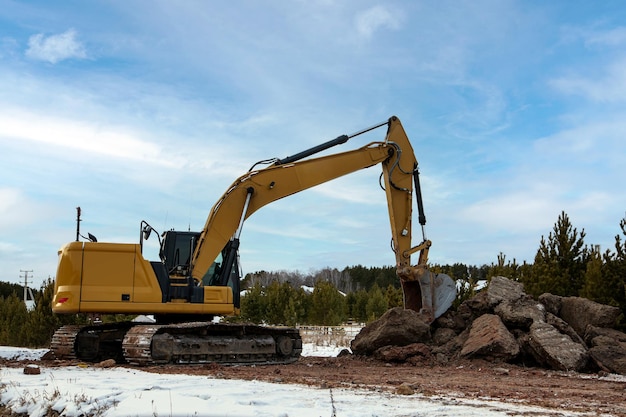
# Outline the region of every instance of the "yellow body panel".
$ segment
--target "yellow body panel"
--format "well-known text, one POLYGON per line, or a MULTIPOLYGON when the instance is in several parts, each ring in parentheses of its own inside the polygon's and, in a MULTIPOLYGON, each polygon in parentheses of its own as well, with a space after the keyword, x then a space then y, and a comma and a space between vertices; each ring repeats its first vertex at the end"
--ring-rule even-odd
POLYGON ((233 304, 233 296, 231 287, 203 287, 204 296, 202 303, 191 303, 184 300, 173 300, 169 302, 163 302, 161 289, 151 264, 142 257, 139 244, 129 244, 82 242, 71 242, 62 247, 59 253, 59 262, 55 284, 55 294, 52 308, 55 313, 111 313, 134 314, 185 314, 230 315, 237 312, 233 304))

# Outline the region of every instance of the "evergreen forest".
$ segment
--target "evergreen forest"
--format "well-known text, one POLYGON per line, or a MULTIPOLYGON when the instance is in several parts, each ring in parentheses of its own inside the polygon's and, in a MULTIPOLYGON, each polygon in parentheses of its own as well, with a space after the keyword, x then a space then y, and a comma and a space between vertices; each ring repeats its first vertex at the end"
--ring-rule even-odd
MULTIPOLYGON (((260 271, 247 274, 242 281, 241 316, 229 320, 278 325, 309 325, 336 326, 351 320, 357 322, 368 322, 381 316, 387 309, 402 305, 402 292, 393 266, 367 267, 358 265, 346 267, 342 270, 327 268, 306 274, 296 271, 260 271)), ((504 276, 523 283, 527 293, 536 297, 547 292, 562 296, 578 296, 621 308, 620 329, 626 329, 626 218, 620 221, 613 248, 601 252, 597 247, 591 247, 585 243, 585 231, 576 229, 565 212, 561 212, 549 235, 541 237, 533 263, 518 264, 515 259, 509 261, 502 252, 491 265, 473 266, 460 263, 449 265, 430 265, 432 272, 448 274, 456 281, 459 291, 455 305, 473 296, 480 288, 480 284, 495 276, 504 276)), ((36 307, 28 312, 20 296, 23 290, 20 285, 0 282, 0 345, 39 347, 47 347, 54 331, 63 324, 88 322, 88 317, 83 314, 64 316, 53 314, 50 307, 55 283, 48 279, 35 294, 36 307)), ((103 322, 129 319, 129 316, 102 316, 103 322)))

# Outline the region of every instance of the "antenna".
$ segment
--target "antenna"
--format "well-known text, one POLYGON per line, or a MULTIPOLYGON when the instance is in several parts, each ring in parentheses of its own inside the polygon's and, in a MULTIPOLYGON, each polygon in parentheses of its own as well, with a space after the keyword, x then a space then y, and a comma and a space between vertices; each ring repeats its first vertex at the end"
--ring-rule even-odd
POLYGON ((77 207, 76 208, 77 212, 76 225, 76 241, 79 241, 80 234, 81 210, 80 206, 79 206, 77 207))

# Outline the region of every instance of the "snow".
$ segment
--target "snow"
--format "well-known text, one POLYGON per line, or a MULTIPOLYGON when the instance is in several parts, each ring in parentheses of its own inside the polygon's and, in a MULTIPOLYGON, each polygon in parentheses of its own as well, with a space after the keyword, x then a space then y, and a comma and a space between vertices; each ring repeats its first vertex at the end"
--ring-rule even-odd
MULTIPOLYGON (((0 369, 0 403, 14 412, 36 417, 45 416, 51 409, 63 416, 96 415, 101 416, 238 416, 315 417, 322 416, 348 417, 353 416, 429 416, 496 416, 555 415, 555 410, 551 410, 483 399, 479 400, 450 397, 428 397, 418 394, 407 396, 396 395, 380 390, 311 388, 307 386, 238 380, 224 380, 210 376, 159 374, 145 372, 139 369, 121 367, 105 369, 81 365, 56 368, 41 367, 39 375, 25 375, 22 367, 0 369)), ((37 360, 48 350, 0 347, 0 357, 11 359, 37 360)), ((305 344, 304 356, 328 356, 336 353, 338 347, 305 344)), ((581 414, 559 412, 558 416, 576 416, 581 414)))
POLYGON ((40 360, 45 353, 49 351, 49 349, 30 349, 18 347, 0 346, 0 358, 14 360, 40 360))

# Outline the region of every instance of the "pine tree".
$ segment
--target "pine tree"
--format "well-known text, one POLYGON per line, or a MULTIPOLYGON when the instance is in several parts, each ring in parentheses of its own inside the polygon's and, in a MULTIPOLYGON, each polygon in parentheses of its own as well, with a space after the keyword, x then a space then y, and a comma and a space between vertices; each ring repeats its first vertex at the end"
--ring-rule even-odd
POLYGON ((18 297, 16 293, 13 293, 7 297, 0 297, 0 344, 11 346, 26 346, 25 339, 25 326, 28 315, 25 304, 22 299, 18 297))
MULTIPOLYGON (((615 305, 612 295, 613 292, 604 281, 604 267, 603 256, 596 250, 591 250, 584 275, 584 283, 579 295, 591 300, 605 304, 615 305)), ((610 261, 612 255, 608 253, 604 257, 610 261)))
MULTIPOLYGON (((618 306, 622 309, 623 314, 626 316, 626 239, 623 241, 619 234, 615 236, 615 253, 612 254, 607 251, 604 255, 603 281, 601 295, 610 296, 611 304, 618 306)), ((626 218, 620 220, 620 226, 623 237, 626 238, 626 218)), ((626 320, 622 320, 622 326, 626 328, 626 320)))
POLYGON ((61 324, 60 316, 52 313, 52 301, 54 293, 54 283, 51 279, 45 282, 35 298, 36 308, 29 312, 25 327, 25 343, 27 346, 36 347, 48 346, 53 335, 56 330, 61 324))
POLYGON ((266 309, 267 311, 266 300, 262 285, 257 281, 252 287, 248 289, 245 295, 241 299, 241 319, 249 321, 253 323, 263 323, 266 318, 266 309))
POLYGON ((369 292, 369 298, 367 302, 366 309, 367 320, 372 321, 380 317, 387 311, 388 307, 387 301, 381 289, 375 284, 369 292))
POLYGON ((369 297, 368 291, 361 289, 355 293, 355 301, 352 312, 352 318, 359 322, 367 322, 367 312, 366 308, 369 297))
POLYGON ((312 294, 310 311, 309 316, 311 323, 316 325, 335 326, 341 324, 345 318, 345 302, 344 298, 332 284, 326 281, 320 281, 316 284, 312 294))
POLYGON ((305 323, 308 317, 309 301, 310 298, 302 288, 296 289, 292 289, 288 303, 285 310, 285 324, 289 326, 294 326, 298 324, 305 323))
POLYGON ((572 225, 566 213, 563 210, 546 241, 542 235, 539 248, 536 254, 531 276, 525 277, 523 282, 528 293, 537 296, 546 292, 563 296, 577 296, 582 288, 584 281, 585 266, 589 255, 584 243, 585 234, 584 229, 579 233, 572 225))
POLYGON ((506 260, 506 256, 504 253, 500 252, 497 258, 497 263, 490 266, 488 273, 488 277, 489 279, 495 276, 502 276, 516 281, 519 280, 519 266, 514 258, 512 262, 506 260))
POLYGON ((401 288, 397 288, 393 285, 389 285, 385 291, 385 297, 387 304, 387 308, 403 307, 403 294, 401 288))

